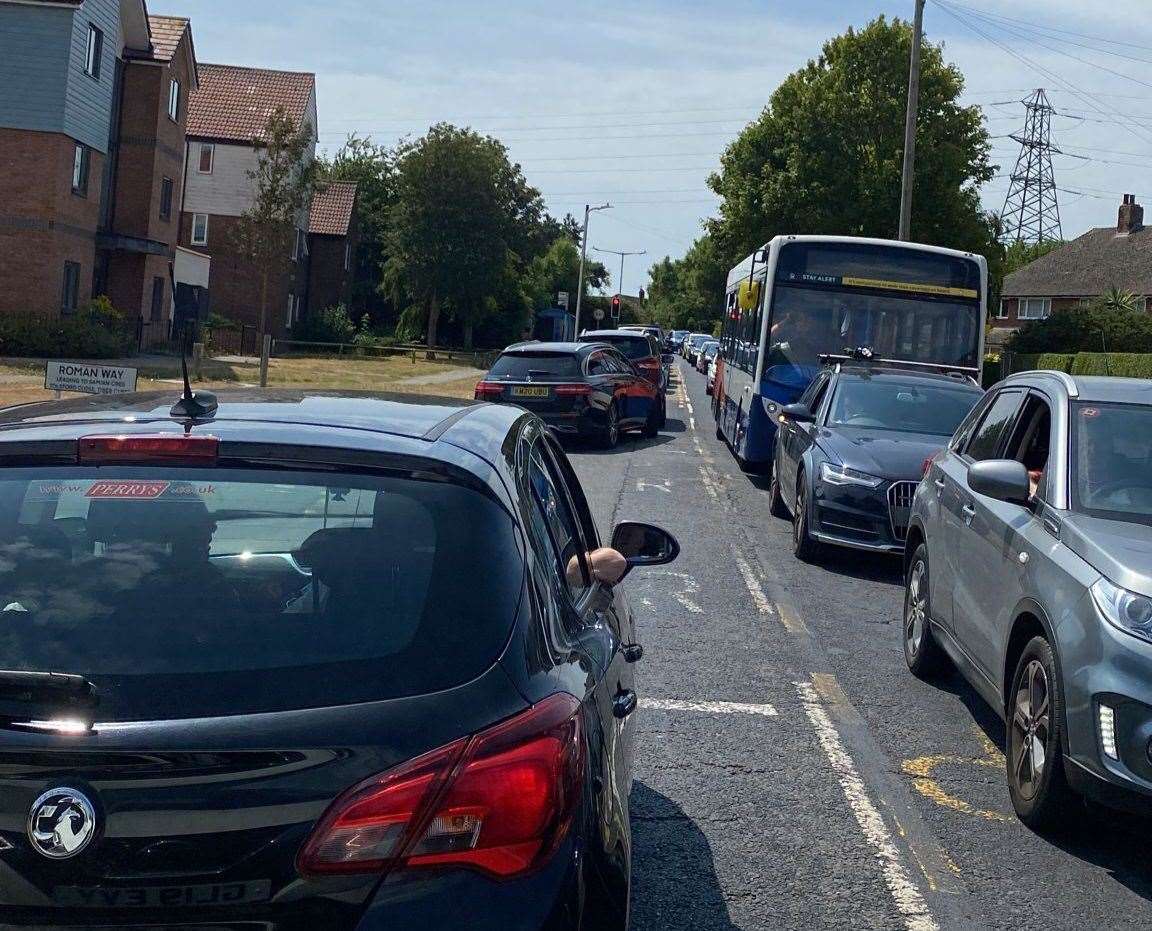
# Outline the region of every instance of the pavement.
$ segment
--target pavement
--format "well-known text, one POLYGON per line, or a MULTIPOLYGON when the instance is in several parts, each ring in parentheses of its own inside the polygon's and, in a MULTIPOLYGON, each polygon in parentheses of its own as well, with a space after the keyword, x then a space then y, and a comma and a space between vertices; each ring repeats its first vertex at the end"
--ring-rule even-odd
POLYGON ((1018 929, 1147 928, 1152 922, 1152 869, 1147 856, 1148 821, 1078 805, 1059 836, 1034 835, 1014 817, 1006 789, 1000 720, 958 676, 927 684, 914 679, 905 668, 900 641, 902 585, 898 561, 847 551, 814 566, 792 557, 790 524, 770 517, 766 480, 743 475, 716 434, 702 376, 679 361, 670 394, 668 427, 655 439, 628 438, 613 452, 574 447, 569 451, 605 540, 618 519, 649 520, 676 534, 683 552, 672 566, 634 572, 626 581, 646 652, 641 665, 633 819, 633 928, 639 931, 690 929, 1018 929))

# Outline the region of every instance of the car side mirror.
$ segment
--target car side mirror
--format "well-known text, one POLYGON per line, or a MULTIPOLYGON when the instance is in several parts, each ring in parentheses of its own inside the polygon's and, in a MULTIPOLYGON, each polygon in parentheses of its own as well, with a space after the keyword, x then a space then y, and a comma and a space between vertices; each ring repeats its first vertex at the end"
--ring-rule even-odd
POLYGON ((1014 460, 987 460, 974 463, 969 467, 967 479, 969 487, 973 492, 993 499, 1015 504, 1028 505, 1031 491, 1028 471, 1022 463, 1014 460))
POLYGON ((661 528, 643 523, 627 521, 618 524, 612 534, 612 548, 626 559, 629 571, 634 567, 663 565, 673 562, 680 554, 680 546, 677 540, 669 533, 661 528))
POLYGON ((815 418, 813 413, 806 404, 797 402, 783 407, 781 411, 782 415, 788 420, 798 423, 813 423, 815 418))

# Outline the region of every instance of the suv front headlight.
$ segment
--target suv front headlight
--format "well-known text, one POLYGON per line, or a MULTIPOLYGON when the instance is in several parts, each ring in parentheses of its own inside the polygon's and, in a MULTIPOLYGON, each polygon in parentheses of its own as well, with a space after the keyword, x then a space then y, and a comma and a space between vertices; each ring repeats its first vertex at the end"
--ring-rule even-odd
POLYGON ((1090 589, 1097 608, 1108 622, 1119 629, 1152 642, 1152 598, 1120 588, 1102 577, 1090 589))
POLYGON ((821 464, 821 479, 826 483, 836 485, 852 485, 873 488, 878 488, 885 479, 843 466, 836 466, 826 462, 821 464))

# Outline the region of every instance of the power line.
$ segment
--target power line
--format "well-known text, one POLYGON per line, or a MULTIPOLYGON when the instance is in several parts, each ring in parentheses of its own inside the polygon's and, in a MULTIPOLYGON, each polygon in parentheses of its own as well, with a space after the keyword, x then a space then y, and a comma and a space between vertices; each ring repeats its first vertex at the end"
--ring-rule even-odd
POLYGON ((976 8, 951 0, 953 5, 970 13, 989 19, 997 19, 1026 26, 1035 29, 1039 29, 1107 43, 1152 52, 1151 46, 1082 33, 1051 26, 1037 26, 1035 23, 976 8))

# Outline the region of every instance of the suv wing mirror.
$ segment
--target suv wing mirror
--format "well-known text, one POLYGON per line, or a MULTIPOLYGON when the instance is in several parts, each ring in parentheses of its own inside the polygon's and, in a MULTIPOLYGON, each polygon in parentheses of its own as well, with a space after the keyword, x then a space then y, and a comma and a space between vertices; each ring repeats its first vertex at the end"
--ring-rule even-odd
POLYGON ((1015 460, 987 460, 974 463, 969 467, 967 479, 969 487, 973 492, 998 500, 1014 504, 1027 505, 1030 498, 1031 489, 1027 469, 1023 464, 1015 460))
POLYGON ((781 413, 785 419, 798 423, 813 423, 815 418, 813 413, 806 404, 797 402, 783 407, 781 413))

